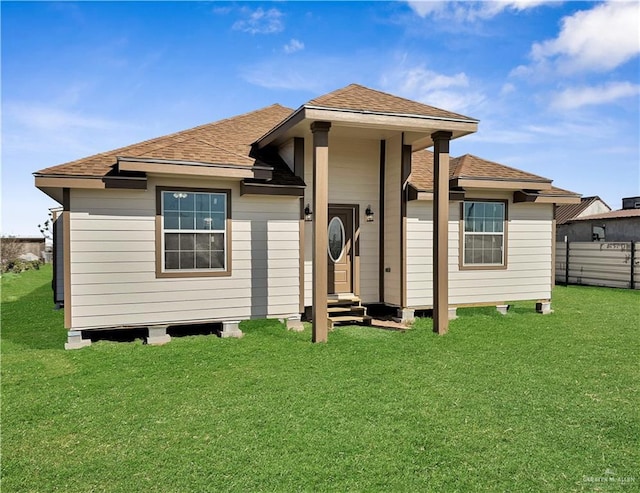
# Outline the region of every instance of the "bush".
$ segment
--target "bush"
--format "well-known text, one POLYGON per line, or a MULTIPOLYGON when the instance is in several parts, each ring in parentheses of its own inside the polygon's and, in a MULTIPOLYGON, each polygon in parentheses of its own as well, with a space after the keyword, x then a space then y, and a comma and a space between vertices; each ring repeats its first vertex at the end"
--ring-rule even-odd
POLYGON ((39 260, 28 261, 19 259, 15 259, 2 263, 2 273, 12 272, 13 273, 20 273, 25 271, 34 270, 39 270, 43 262, 39 260))
POLYGON ((43 263, 41 259, 35 260, 24 260, 19 257, 24 253, 23 246, 15 237, 9 236, 0 238, 0 259, 1 263, 0 268, 0 273, 5 273, 10 272, 15 273, 19 273, 30 270, 38 270, 43 263))

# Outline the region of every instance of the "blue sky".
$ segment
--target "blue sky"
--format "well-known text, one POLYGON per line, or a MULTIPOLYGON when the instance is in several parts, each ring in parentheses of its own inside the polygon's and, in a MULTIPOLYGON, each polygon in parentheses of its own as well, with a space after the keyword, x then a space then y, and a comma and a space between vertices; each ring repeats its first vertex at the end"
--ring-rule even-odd
POLYGON ((263 107, 276 102, 295 108, 314 97, 354 82, 480 119, 479 133, 452 142, 452 155, 470 153, 551 178, 555 185, 587 195, 599 195, 615 210, 624 196, 640 195, 640 36, 638 32, 640 2, 549 2, 520 0, 494 2, 101 2, 2 2, 2 234, 38 235, 37 224, 44 221, 53 201, 34 188, 32 173, 39 169, 263 107))

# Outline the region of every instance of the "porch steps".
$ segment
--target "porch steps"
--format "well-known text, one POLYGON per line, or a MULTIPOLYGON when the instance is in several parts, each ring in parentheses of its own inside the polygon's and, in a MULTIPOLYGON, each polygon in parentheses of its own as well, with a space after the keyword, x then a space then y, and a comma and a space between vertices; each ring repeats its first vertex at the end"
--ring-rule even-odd
POLYGON ((336 295, 330 295, 328 299, 328 312, 329 330, 333 330, 334 327, 339 324, 359 324, 370 325, 372 318, 366 314, 366 307, 362 306, 360 298, 350 293, 336 295))
POLYGON ((349 312, 362 311, 364 316, 364 312, 366 312, 366 308, 361 306, 329 306, 328 309, 328 313, 332 314, 335 313, 342 313, 349 312))

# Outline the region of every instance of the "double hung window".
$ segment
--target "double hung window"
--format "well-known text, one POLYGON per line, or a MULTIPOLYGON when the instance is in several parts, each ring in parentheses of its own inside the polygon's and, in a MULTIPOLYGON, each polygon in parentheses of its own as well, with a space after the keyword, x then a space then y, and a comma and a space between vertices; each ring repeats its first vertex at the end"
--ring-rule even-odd
POLYGON ((495 201, 464 201, 463 206, 463 240, 462 267, 501 267, 506 265, 505 248, 506 203, 495 201))
POLYGON ((210 191, 175 189, 160 189, 159 194, 161 217, 161 273, 198 273, 214 275, 229 272, 229 258, 228 245, 229 191, 210 191))

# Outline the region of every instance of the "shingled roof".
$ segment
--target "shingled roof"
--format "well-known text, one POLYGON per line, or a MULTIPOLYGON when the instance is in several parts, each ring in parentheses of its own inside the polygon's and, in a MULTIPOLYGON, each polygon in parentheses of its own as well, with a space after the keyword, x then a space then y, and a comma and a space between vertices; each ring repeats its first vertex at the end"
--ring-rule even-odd
POLYGON ((355 84, 351 84, 345 87, 311 100, 303 106, 308 107, 319 107, 323 108, 364 112, 376 112, 388 114, 395 114, 412 115, 461 120, 477 122, 477 120, 466 116, 434 107, 421 103, 355 84))
MULTIPOLYGON (((549 179, 498 163, 480 158, 469 153, 459 157, 450 159, 449 174, 450 178, 463 178, 543 182, 552 182, 549 179)), ((408 181, 419 191, 433 191, 433 153, 429 151, 417 151, 412 156, 412 171, 408 181)), ((562 191, 571 194, 572 192, 562 191)))
POLYGON ((597 220, 617 219, 624 218, 640 217, 640 209, 621 209, 619 210, 611 211, 604 213, 595 214, 586 216, 577 217, 573 218, 570 222, 576 221, 597 220))
MULTIPOLYGON (((293 115, 295 111, 277 104, 241 115, 101 153, 66 163, 46 168, 36 172, 35 176, 94 178, 106 176, 115 172, 119 158, 136 158, 148 160, 165 160, 216 165, 252 166, 257 162, 250 154, 253 143, 293 115)), ((355 84, 343 88, 313 99, 301 107, 318 108, 334 110, 428 117, 476 122, 471 118, 355 84)), ((274 167, 274 178, 279 176, 279 181, 286 181, 286 170, 271 162, 265 163, 274 167)))
POLYGON ((252 143, 268 130, 290 115, 292 110, 277 104, 228 119, 222 120, 95 155, 67 163, 43 169, 35 173, 39 175, 101 177, 109 173, 117 162, 117 157, 131 157, 189 161, 212 164, 251 165, 256 161, 248 156, 252 143))
MULTIPOLYGON (((261 109, 233 117, 84 158, 38 171, 35 176, 60 177, 104 177, 114 173, 119 158, 175 161, 179 164, 189 163, 248 166, 256 164, 265 164, 273 168, 271 184, 304 186, 302 180, 294 175, 278 154, 266 147, 261 150, 259 163, 251 154, 252 146, 258 139, 293 115, 294 110, 275 104, 261 109)), ((471 118, 355 84, 343 88, 313 99, 300 108, 306 107, 398 115, 409 115, 469 121, 476 122, 471 118)), ((451 159, 450 178, 461 178, 552 183, 548 179, 475 156, 467 154, 460 157, 451 159)), ((431 191, 433 187, 433 153, 426 151, 414 152, 410 182, 419 191, 431 191)), ((573 194, 554 187, 548 194, 573 194)), ((247 179, 245 183, 260 183, 260 179, 247 179)))

